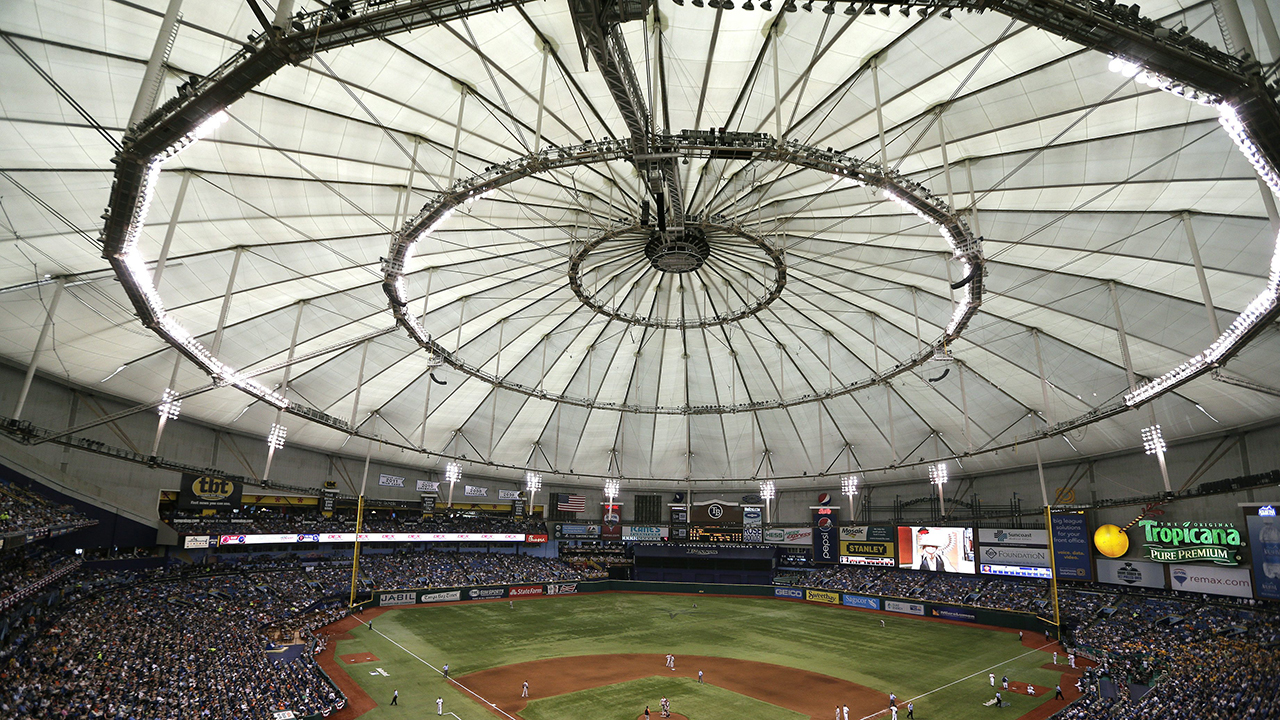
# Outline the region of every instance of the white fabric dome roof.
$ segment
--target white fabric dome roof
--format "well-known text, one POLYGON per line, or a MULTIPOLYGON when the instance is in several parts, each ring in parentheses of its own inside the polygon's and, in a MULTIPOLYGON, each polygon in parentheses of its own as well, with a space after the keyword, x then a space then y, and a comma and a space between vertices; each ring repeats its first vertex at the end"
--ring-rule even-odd
MULTIPOLYGON (((870 478, 923 476, 913 462, 960 454, 966 474, 1025 464, 1029 456, 986 452, 1036 428, 1115 403, 1130 387, 1117 331, 1118 306, 1136 378, 1158 377, 1214 339, 1187 234, 1194 235, 1219 324, 1225 327, 1265 285, 1275 237, 1257 176, 1218 124, 1218 113, 1108 71, 1109 58, 1000 15, 843 14, 724 11, 659 2, 660 31, 637 21, 622 26, 659 129, 713 128, 776 135, 774 64, 785 138, 879 162, 881 150, 875 97, 881 97, 888 164, 950 203, 984 241, 986 296, 979 312, 942 360, 850 393, 819 399, 825 391, 869 378, 936 341, 952 316, 954 269, 937 231, 879 194, 797 167, 718 158, 679 165, 688 210, 731 217, 785 257, 786 287, 751 315, 721 324, 714 318, 767 296, 773 269, 753 241, 720 233, 700 269, 678 275, 653 268, 637 235, 589 255, 582 284, 601 305, 657 321, 653 326, 607 316, 580 299, 569 285, 569 260, 584 242, 640 214, 641 180, 625 161, 528 177, 459 212, 419 246, 407 270, 410 303, 433 338, 463 364, 501 378, 504 387, 446 367, 431 381, 425 352, 390 316, 380 268, 392 233, 452 180, 531 152, 536 140, 544 40, 549 39, 541 145, 568 146, 627 133, 595 62, 584 72, 569 12, 551 0, 328 52, 279 72, 228 108, 229 122, 164 167, 139 248, 153 262, 173 232, 159 290, 167 308, 194 335, 213 345, 234 271, 218 356, 278 387, 297 321, 297 344, 286 396, 382 436, 387 459, 403 460, 394 443, 467 459, 516 478, 528 467, 591 478, 741 480, 877 470, 870 478), (782 408, 696 414, 687 408, 776 401, 782 408), (775 53, 767 28, 782 16, 775 53)), ((111 139, 122 136, 165 8, 164 2, 46 3, 10 2, 0 23, 11 44, 0 49, 3 142, 0 355, 27 364, 58 277, 67 278, 44 371, 141 402, 154 402, 171 383, 177 353, 136 319, 97 242, 113 172, 111 139), (84 112, 80 114, 31 64, 43 70, 84 112)), ((1190 436, 1275 418, 1280 398, 1205 376, 1153 403, 1166 437, 1190 436)), ((245 4, 187 2, 159 99, 171 98, 188 74, 210 73, 261 27, 245 4)), ((1144 407, 1040 443, 1045 460, 1133 449, 1152 416, 1144 407)), ((187 397, 183 415, 266 437, 276 410, 231 387, 187 397)), ((1280 341, 1266 331, 1223 371, 1261 386, 1280 386, 1280 341)), ((1143 6, 1143 14, 1222 45, 1210 4, 1166 2, 1143 6)), ((349 438, 337 430, 291 418, 287 442, 332 451, 349 438)), ((208 385, 209 377, 184 359, 172 386, 181 392, 208 385)))

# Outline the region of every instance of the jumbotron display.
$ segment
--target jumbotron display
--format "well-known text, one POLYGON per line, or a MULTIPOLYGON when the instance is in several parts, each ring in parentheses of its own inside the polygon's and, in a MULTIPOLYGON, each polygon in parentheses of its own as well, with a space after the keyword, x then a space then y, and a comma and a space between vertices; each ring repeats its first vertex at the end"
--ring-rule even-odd
POLYGON ((898 530, 898 567, 936 572, 975 574, 976 570, 973 532, 972 528, 912 526, 900 526, 898 530))

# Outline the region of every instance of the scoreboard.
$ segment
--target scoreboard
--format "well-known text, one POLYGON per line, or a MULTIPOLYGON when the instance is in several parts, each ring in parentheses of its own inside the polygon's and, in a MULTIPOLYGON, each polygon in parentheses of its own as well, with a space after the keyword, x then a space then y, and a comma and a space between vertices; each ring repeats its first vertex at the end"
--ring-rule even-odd
POLYGON ((689 540, 703 542, 743 542, 743 530, 740 528, 693 526, 689 528, 689 540))

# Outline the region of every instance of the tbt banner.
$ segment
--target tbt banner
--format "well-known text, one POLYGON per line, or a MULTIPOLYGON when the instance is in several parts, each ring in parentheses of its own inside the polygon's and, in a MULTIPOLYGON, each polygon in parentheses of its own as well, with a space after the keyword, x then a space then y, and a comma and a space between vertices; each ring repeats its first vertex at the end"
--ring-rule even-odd
POLYGON ((238 509, 242 502, 242 487, 240 483, 214 476, 189 474, 182 474, 178 503, 178 509, 238 509))

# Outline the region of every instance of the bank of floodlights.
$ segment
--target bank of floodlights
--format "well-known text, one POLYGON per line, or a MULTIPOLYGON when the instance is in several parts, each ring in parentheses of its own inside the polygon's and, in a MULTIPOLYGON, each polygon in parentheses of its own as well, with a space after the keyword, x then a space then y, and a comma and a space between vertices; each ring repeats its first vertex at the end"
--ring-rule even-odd
POLYGON ((619 494, 620 486, 619 480, 610 480, 606 480, 604 484, 604 494, 608 500, 611 505, 619 494))
POLYGON ((842 495, 851 496, 858 494, 857 483, 858 485, 858 478, 854 475, 843 477, 841 482, 842 486, 842 495))
POLYGON ((287 434, 287 428, 283 425, 277 423, 273 423, 267 439, 268 446, 274 450, 278 450, 283 447, 287 434))
POLYGON ((162 402, 157 408, 158 415, 162 418, 168 420, 175 420, 179 417, 182 400, 178 396, 176 391, 168 388, 164 390, 162 397, 162 402))
POLYGON ((445 480, 452 485, 459 481, 461 478, 461 467, 459 463, 455 462, 450 462, 446 465, 445 474, 445 480))
POLYGON ((940 486, 948 482, 948 473, 947 466, 943 463, 937 463, 929 467, 929 471, 930 483, 940 486))
POLYGON ((1166 452, 1167 447, 1162 435, 1161 426, 1157 424, 1142 429, 1141 433, 1144 449, 1147 455, 1162 454, 1166 452))
POLYGON ((531 471, 526 473, 526 490, 531 494, 536 492, 542 488, 542 475, 531 471))
POLYGON ((774 482, 770 480, 760 482, 760 494, 762 498, 767 501, 770 501, 776 498, 776 490, 774 482))

